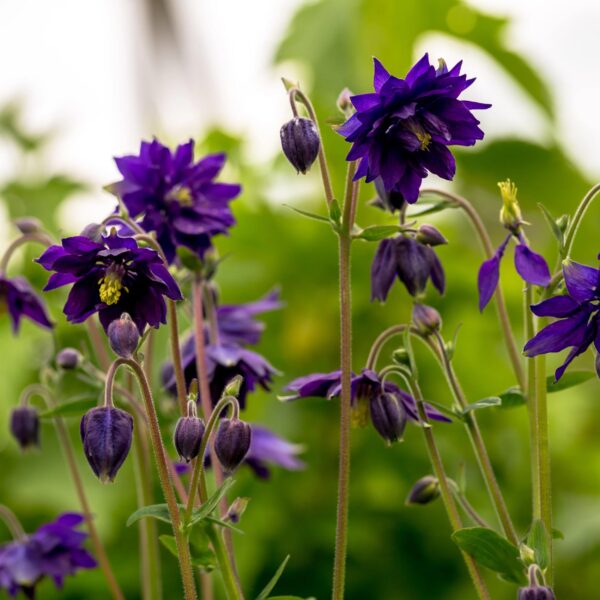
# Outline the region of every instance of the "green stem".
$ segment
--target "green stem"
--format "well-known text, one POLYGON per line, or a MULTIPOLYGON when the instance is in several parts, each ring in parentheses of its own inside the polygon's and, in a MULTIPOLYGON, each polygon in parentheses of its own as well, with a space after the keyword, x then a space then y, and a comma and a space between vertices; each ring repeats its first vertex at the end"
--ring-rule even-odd
MULTIPOLYGON (((422 395, 417 381, 412 379, 411 391, 415 399, 418 413, 420 418, 428 452, 435 475, 439 482, 441 495, 453 532, 460 530, 463 526, 445 471, 442 458, 436 444, 432 429, 427 416, 422 395)), ((490 596, 482 576, 474 559, 468 554, 461 550, 465 562, 480 600, 490 600, 490 596)))
POLYGON ((477 512, 465 496, 460 490, 455 482, 449 479, 448 481, 455 498, 462 508, 463 510, 473 522, 476 525, 486 528, 491 529, 489 525, 477 512))
POLYGON ((15 251, 21 246, 27 243, 32 242, 38 243, 47 247, 51 246, 53 242, 49 236, 42 232, 38 232, 38 233, 24 234, 18 237, 10 243, 0 260, 0 273, 3 274, 7 272, 8 264, 15 251))
POLYGON ((214 550, 217 561, 220 567, 222 577, 226 593, 228 600, 243 600, 243 596, 240 591, 238 586, 238 582, 234 572, 230 565, 228 552, 224 540, 217 530, 213 527, 208 527, 206 531, 214 550))
POLYGON ((0 504, 0 518, 5 524, 11 535, 14 540, 21 540, 25 538, 26 534, 20 522, 12 510, 11 510, 6 506, 0 504))
POLYGON ((107 398, 112 397, 112 387, 116 370, 122 365, 126 365, 131 368, 136 376, 143 397, 147 415, 154 455, 160 482, 169 512, 179 560, 179 564, 184 591, 185 600, 196 600, 197 596, 193 574, 190 552, 188 541, 183 533, 180 515, 174 491, 169 478, 168 458, 163 444, 152 393, 143 369, 138 362, 132 359, 118 358, 111 366, 107 375, 107 398))
POLYGON ((175 301, 168 299, 168 322, 170 330, 170 340, 172 360, 174 370, 178 403, 181 415, 185 415, 186 407, 186 386, 184 373, 182 365, 182 360, 179 340, 178 321, 175 301))
POLYGON ((591 203, 600 191, 600 183, 597 183, 588 191, 580 203, 565 235, 565 256, 569 257, 571 252, 573 243, 585 214, 591 203))
POLYGON ((340 310, 340 348, 341 370, 340 419, 338 491, 332 599, 342 600, 344 596, 348 529, 350 468, 351 456, 350 442, 351 432, 351 383, 352 361, 351 269, 352 217, 355 211, 354 206, 357 198, 358 186, 352 181, 357 163, 351 162, 348 169, 341 230, 339 234, 339 276, 340 310))
MULTIPOLYGON (((501 286, 497 286, 495 293, 496 306, 500 325, 509 357, 518 383, 523 391, 525 388, 525 375, 521 359, 521 355, 518 348, 511 325, 501 286)), ((465 212, 476 232, 483 248, 486 259, 490 259, 494 253, 494 248, 484 224, 475 209, 469 201, 458 195, 443 190, 435 189, 423 189, 420 194, 435 194, 453 202, 465 212)))

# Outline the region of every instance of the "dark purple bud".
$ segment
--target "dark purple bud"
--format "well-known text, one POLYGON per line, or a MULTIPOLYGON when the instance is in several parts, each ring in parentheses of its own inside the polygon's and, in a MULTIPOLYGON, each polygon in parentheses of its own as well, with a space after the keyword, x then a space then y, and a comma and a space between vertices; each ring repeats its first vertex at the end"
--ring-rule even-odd
POLYGON ((409 505, 418 504, 423 505, 431 503, 440 496, 439 481, 434 476, 428 475, 418 480, 413 486, 406 500, 406 504, 409 505))
POLYGON ((82 231, 80 235, 88 238, 98 243, 102 243, 102 235, 105 229, 104 225, 93 223, 86 226, 82 231))
POLYGON ((424 292, 428 280, 430 276, 436 288, 442 293, 444 288, 443 275, 443 271, 435 253, 430 247, 421 244, 409 238, 402 237, 397 240, 396 250, 397 270, 398 276, 412 296, 416 296, 424 292))
POLYGON ((112 321, 108 327, 108 337, 111 348, 117 355, 123 358, 131 358, 137 348, 140 337, 139 331, 136 325, 133 321, 128 313, 123 313, 120 318, 112 321))
POLYGON ((43 231, 43 226, 40 220, 34 217, 25 217, 14 220, 14 224, 22 234, 29 234, 41 232, 43 231))
POLYGON ((394 442, 402 440, 403 435, 407 420, 407 415, 403 406, 393 394, 387 393, 383 393, 372 398, 370 402, 370 408, 371 420, 376 430, 389 445, 394 442))
POLYGON ((200 451, 202 441, 205 431, 205 424, 203 420, 196 416, 188 416, 184 417, 180 417, 177 422, 174 434, 174 444, 180 458, 188 462, 197 457, 200 451))
POLYGON ((56 356, 56 363, 58 367, 65 370, 69 370, 76 369, 79 365, 83 357, 82 356, 79 351, 70 347, 68 347, 61 350, 56 356))
POLYGON ((529 587, 520 588, 518 594, 518 600, 555 600, 555 596, 551 588, 543 586, 527 586, 529 587))
POLYGON ((416 237, 417 241, 430 246, 443 245, 448 243, 447 240, 439 230, 433 226, 427 224, 423 224, 418 229, 416 237))
POLYGON ((226 472, 232 472, 239 466, 245 457, 249 450, 251 441, 252 433, 250 425, 236 418, 229 419, 225 418, 220 421, 214 445, 215 452, 221 464, 224 468, 226 472))
POLYGON ((281 144, 284 153, 288 160, 298 172, 305 174, 317 157, 320 145, 320 138, 316 127, 313 121, 309 119, 300 117, 295 117, 290 121, 283 125, 280 131, 281 144))
POLYGON ((39 419, 37 410, 29 406, 18 406, 11 412, 10 429, 11 433, 18 442, 22 450, 26 450, 35 447, 39 446, 39 419))
POLYGON ((388 192, 386 191, 385 186, 381 177, 377 177, 374 181, 375 188, 377 193, 377 200, 373 204, 379 208, 393 213, 397 210, 401 210, 405 204, 405 200, 402 194, 394 191, 388 192))
POLYGON ((421 334, 427 336, 438 330, 441 325, 441 317, 437 310, 429 306, 418 303, 415 303, 413 307, 412 318, 413 323, 421 334))
POLYGON ((133 432, 133 419, 131 415, 123 410, 112 407, 96 407, 87 412, 81 420, 80 432, 85 454, 89 464, 98 478, 104 483, 113 481, 117 473, 127 456, 132 442, 133 432))

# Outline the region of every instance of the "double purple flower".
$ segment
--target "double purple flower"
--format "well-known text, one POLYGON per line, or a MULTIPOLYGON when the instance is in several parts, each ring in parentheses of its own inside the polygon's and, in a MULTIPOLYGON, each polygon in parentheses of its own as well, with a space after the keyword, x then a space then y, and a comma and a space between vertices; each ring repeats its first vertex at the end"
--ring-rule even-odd
POLYGON ((19 328, 21 319, 24 317, 28 318, 42 327, 49 329, 53 327, 45 307, 42 301, 32 288, 29 282, 25 278, 20 276, 10 278, 2 274, 0 277, 0 301, 8 312, 10 317, 13 331, 16 334, 19 328))
POLYGON ((556 317, 556 321, 545 327, 526 343, 524 350, 526 356, 531 357, 541 354, 559 352, 570 347, 570 351, 562 365, 555 371, 555 380, 558 381, 574 358, 583 353, 593 343, 600 354, 600 270, 571 261, 564 261, 563 272, 567 295, 555 296, 530 307, 533 313, 541 317, 556 317))
POLYGON ((129 314, 141 333, 147 325, 154 327, 166 322, 166 311, 165 296, 173 300, 182 300, 181 292, 156 251, 146 248, 140 248, 134 238, 118 236, 114 229, 109 236, 101 236, 101 243, 84 236, 78 236, 62 239, 62 245, 49 247, 37 261, 48 271, 56 271, 51 276, 44 290, 48 291, 66 285, 73 284, 63 311, 71 323, 80 323, 97 312, 104 329, 124 312, 129 314))
POLYGON ((143 230, 155 232, 169 263, 174 262, 177 246, 185 246, 201 258, 212 245, 212 237, 218 234, 226 234, 235 221, 228 203, 240 194, 240 185, 216 182, 215 179, 223 168, 226 158, 224 154, 209 155, 194 163, 194 144, 192 140, 179 146, 173 151, 155 139, 151 142, 142 142, 139 154, 114 158, 123 179, 112 186, 112 190, 120 197, 132 218, 138 219, 143 230))
POLYGON ((0 587, 6 590, 12 598, 21 592, 30 599, 34 598, 36 585, 45 577, 51 578, 57 587, 61 588, 65 577, 73 575, 80 569, 90 569, 96 567, 96 562, 83 545, 88 535, 76 529, 84 520, 82 515, 74 513, 64 513, 54 521, 42 526, 34 533, 23 538, 0 546, 0 587))
POLYGON ((484 135, 471 111, 475 109, 485 109, 491 105, 457 99, 475 80, 460 74, 461 62, 449 70, 441 59, 437 69, 431 65, 426 53, 402 80, 390 75, 378 60, 374 58, 374 92, 350 97, 356 111, 337 131, 354 145, 347 156, 348 161, 360 160, 354 179, 365 177, 368 183, 380 177, 386 192, 400 194, 409 204, 417 201, 422 181, 430 172, 450 181, 455 175, 455 160, 448 147, 453 145, 470 146, 482 139, 484 135))

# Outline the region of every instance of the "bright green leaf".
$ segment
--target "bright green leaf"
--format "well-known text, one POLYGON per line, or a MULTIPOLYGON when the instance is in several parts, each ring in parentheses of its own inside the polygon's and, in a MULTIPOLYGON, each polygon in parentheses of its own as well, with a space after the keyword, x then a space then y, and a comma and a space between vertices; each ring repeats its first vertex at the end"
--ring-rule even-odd
POLYGON ((495 396, 491 396, 493 397, 488 397, 469 404, 464 408, 463 413, 467 413, 471 411, 478 410, 485 408, 493 407, 497 407, 502 405, 502 398, 495 396))
POLYGON ((592 371, 574 370, 574 371, 566 371, 559 381, 555 383, 553 375, 548 377, 546 383, 548 393, 551 393, 561 391, 576 386, 589 380, 596 376, 596 373, 592 371))
POLYGON ((312 212, 303 210, 290 205, 284 204, 284 206, 303 216, 322 222, 326 223, 330 223, 330 220, 327 218, 312 212))
POLYGON ((171 523, 170 515, 167 504, 156 504, 143 507, 131 514, 127 520, 126 524, 127 528, 142 518, 153 518, 167 523, 171 523))
POLYGON ((527 402, 522 392, 519 387, 513 387, 500 394, 501 403, 500 407, 504 409, 508 409, 517 407, 522 406, 527 402))
POLYGON ((338 201, 334 198, 331 203, 329 207, 329 217, 332 222, 338 226, 341 222, 341 208, 338 201))
POLYGON ((364 228, 354 235, 355 238, 370 241, 379 241, 389 237, 398 233, 400 229, 398 225, 375 225, 364 228))
POLYGON ((195 525, 212 514, 218 505, 221 499, 223 498, 234 483, 234 479, 228 478, 223 483, 221 487, 215 491, 215 492, 201 507, 194 510, 190 522, 190 526, 195 525))
POLYGON ((543 570, 549 565, 549 550, 550 540, 544 525, 540 519, 533 520, 533 522, 527 538, 527 545, 534 550, 535 556, 535 563, 543 570))
POLYGON ((283 561, 272 578, 261 592, 257 597, 256 600, 267 600, 271 592, 274 588, 281 576, 289 560, 290 556, 288 555, 283 561))

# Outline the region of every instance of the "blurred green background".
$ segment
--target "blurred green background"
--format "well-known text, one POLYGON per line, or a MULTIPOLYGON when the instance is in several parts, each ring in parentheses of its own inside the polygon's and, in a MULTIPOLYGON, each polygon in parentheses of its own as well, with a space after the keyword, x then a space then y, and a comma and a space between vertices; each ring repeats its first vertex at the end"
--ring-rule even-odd
MULTIPOLYGON (((335 520, 338 405, 334 402, 310 400, 284 405, 275 398, 289 379, 311 372, 335 370, 338 360, 336 240, 329 229, 268 199, 274 186, 300 190, 292 203, 307 210, 324 212, 316 167, 307 177, 316 185, 301 187, 292 169, 280 155, 259 165, 248 159, 243 137, 217 129, 196 133, 203 151, 227 150, 231 159, 224 179, 243 183, 244 192, 233 208, 239 221, 230 238, 218 239, 218 249, 225 258, 217 278, 224 303, 251 301, 279 284, 286 308, 263 317, 268 327, 259 349, 282 373, 271 392, 252 396, 246 416, 305 446, 306 470, 291 473, 275 469, 270 482, 257 481, 246 468, 237 475, 236 494, 253 498, 241 524, 246 535, 234 537, 241 575, 249 599, 256 595, 288 553, 292 557, 276 591, 325 600, 329 595, 335 520)), ((371 55, 376 55, 391 72, 401 77, 416 58, 414 49, 425 33, 438 32, 478 48, 497 64, 531 101, 551 132, 555 122, 552 93, 527 60, 504 45, 506 19, 488 15, 455 0, 427 0, 411 3, 382 0, 326 0, 301 7, 282 37, 273 65, 293 60, 307 76, 301 86, 311 95, 323 124, 323 137, 336 191, 342 191, 347 144, 324 123, 335 114, 335 101, 342 88, 365 92, 371 87, 371 55)), ((407 508, 403 502, 414 481, 430 471, 421 434, 410 426, 404 443, 388 449, 371 428, 354 431, 347 586, 347 599, 463 600, 474 597, 463 562, 449 537, 449 528, 441 502, 422 508, 407 508)), ((598 381, 549 396, 555 523, 566 537, 555 544, 557 598, 594 599, 600 586, 600 453, 597 447, 600 424, 597 408, 598 381)), ((496 221, 500 204, 495 182, 509 177, 516 181, 532 245, 554 265, 556 250, 536 203, 541 202, 556 216, 572 211, 592 182, 574 165, 558 142, 543 143, 498 137, 473 149, 458 152, 458 175, 451 188, 472 200, 484 218, 496 243, 505 235, 496 221)), ((18 338, 12 337, 6 317, 0 329, 0 376, 4 390, 0 404, 0 502, 12 507, 30 530, 62 511, 78 509, 70 480, 51 424, 42 426, 42 451, 22 456, 8 434, 8 414, 25 385, 36 380, 39 366, 52 355, 49 336, 25 322, 18 338)), ((476 273, 482 258, 478 242, 461 213, 454 211, 423 219, 439 227, 451 243, 438 251, 447 273, 447 291, 443 299, 431 292, 427 300, 441 311, 447 338, 461 325, 454 363, 470 401, 498 394, 514 384, 492 306, 479 315, 476 294, 476 273)), ((61 228, 56 212, 63 201, 89 187, 74 176, 51 173, 40 157, 53 141, 21 128, 18 107, 12 104, 0 113, 0 132, 23 157, 23 169, 11 175, 0 191, 11 218, 34 213, 56 234, 61 228)), ((136 506, 132 459, 128 460, 112 486, 100 485, 79 454, 80 464, 103 540, 128 600, 139 598, 137 530, 123 525, 136 506)), ((496 470, 519 531, 525 535, 530 519, 530 497, 527 420, 524 409, 485 409, 479 417, 496 470)), ((397 285, 385 306, 370 304, 369 275, 375 244, 355 243, 353 265, 354 369, 361 369, 373 339, 386 326, 408 320, 412 302, 397 285)), ((468 477, 468 496, 487 520, 494 521, 464 430, 457 425, 435 427, 449 475, 457 477, 463 463, 468 477)), ((64 592, 56 592, 48 581, 41 586, 40 597, 101 600, 108 598, 99 570, 68 579, 64 592)), ((522 343, 522 281, 515 275, 510 251, 503 264, 502 280, 517 338, 522 343)), ((589 212, 575 247, 574 259, 594 264, 596 251, 598 207, 589 212)), ((436 367, 420 349, 422 385, 427 398, 449 404, 450 395, 436 367)), ((82 345, 83 330, 61 321, 61 291, 49 295, 60 345, 82 345)), ((13 261, 13 270, 25 273, 40 290, 47 275, 30 260, 37 254, 33 248, 13 261)), ((178 572, 173 557, 162 551, 165 598, 179 598, 178 572)), ((362 186, 358 223, 391 222, 367 203, 375 194, 371 186, 362 186)), ((486 573, 493 599, 516 598, 515 588, 486 573)), ((158 392, 166 424, 173 421, 166 396, 158 392)), ((576 368, 594 368, 590 353, 577 360, 576 368)), ((166 330, 159 331, 158 354, 166 355, 166 330)), ((76 448, 80 449, 77 418, 70 421, 76 448)), ((478 97, 475 88, 466 97, 494 103, 494 98, 478 97)), ((559 362, 557 357, 550 358, 549 369, 559 362)), ((272 75, 287 74, 278 66, 272 75)), ((281 103, 288 102, 281 88, 281 103)))

